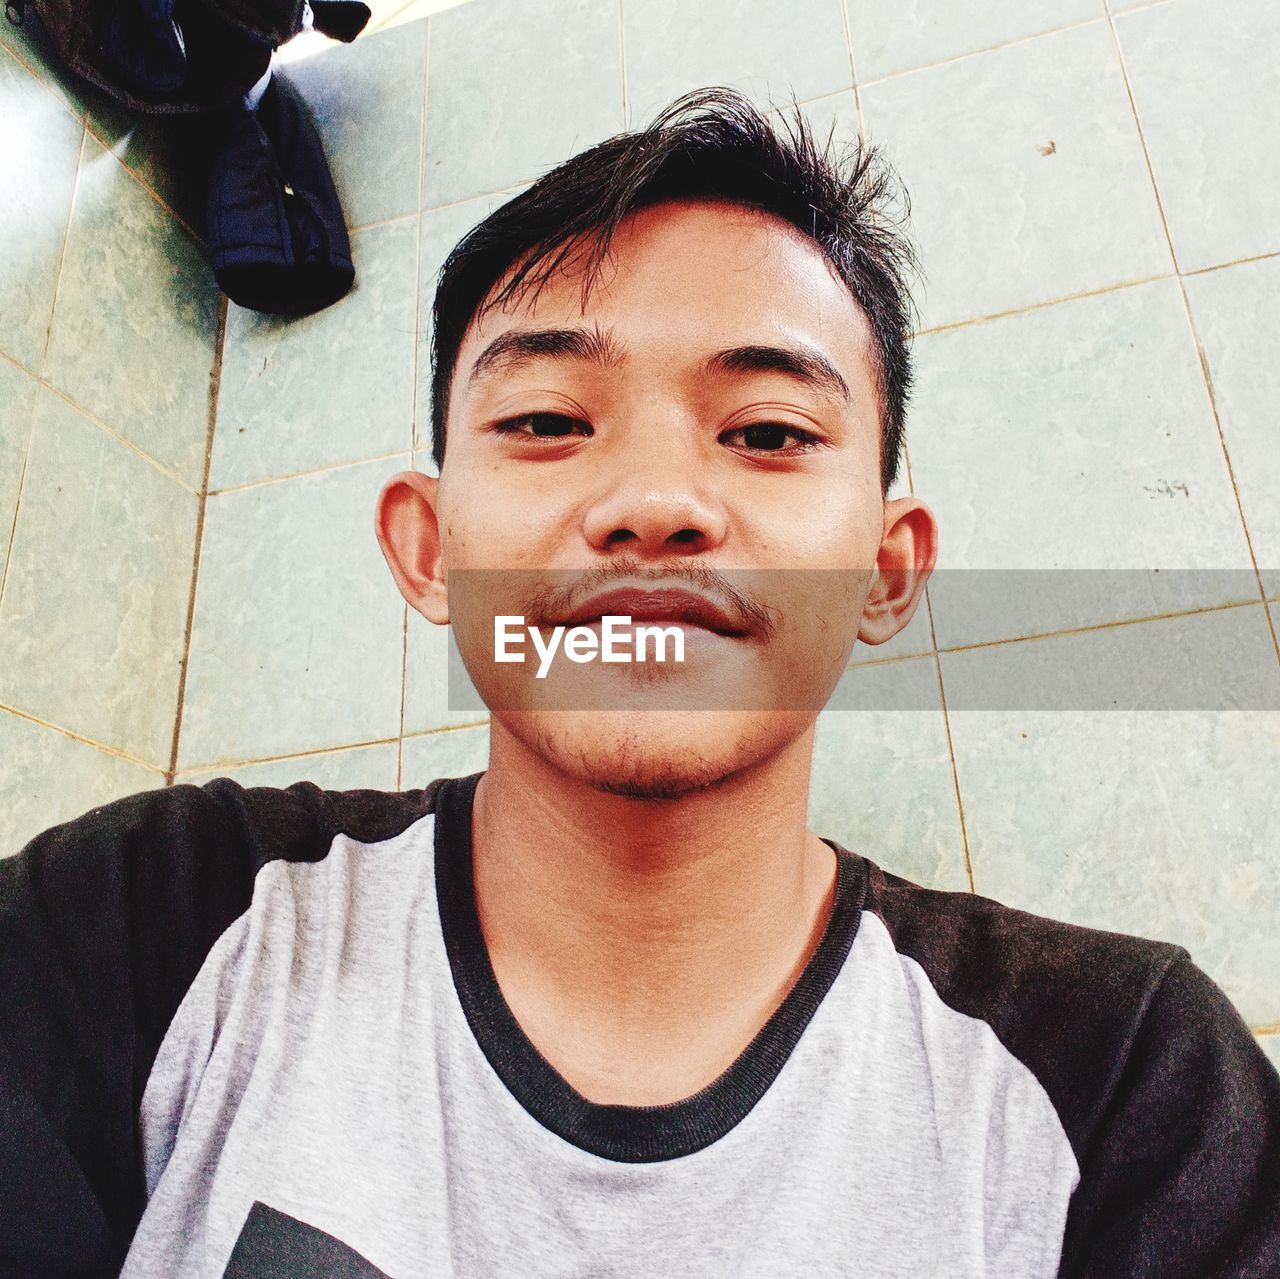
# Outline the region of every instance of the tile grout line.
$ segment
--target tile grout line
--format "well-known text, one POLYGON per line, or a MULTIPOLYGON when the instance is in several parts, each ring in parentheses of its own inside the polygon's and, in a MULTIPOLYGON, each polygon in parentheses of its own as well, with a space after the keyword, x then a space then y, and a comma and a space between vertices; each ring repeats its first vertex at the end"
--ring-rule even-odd
POLYGON ((420 164, 419 195, 419 207, 406 213, 392 216, 365 224, 349 228, 349 235, 355 236, 369 231, 381 229, 407 222, 421 214, 421 185, 422 177, 420 164))
POLYGON ((117 443, 128 449, 168 479, 188 492, 198 496, 198 491, 178 474, 140 448, 137 444, 121 434, 55 384, 1 350, 0 358, 12 364, 35 381, 40 387, 56 397, 117 443))
MULTIPOLYGON (((427 113, 430 78, 430 42, 433 23, 428 16, 424 36, 423 86, 420 113, 418 195, 417 223, 415 245, 415 338, 413 352, 413 368, 409 450, 410 467, 413 466, 418 433, 418 415, 422 328, 422 252, 426 171, 425 155, 427 139, 427 113)), ((398 727, 396 742, 396 790, 403 790, 403 744, 407 691, 408 637, 408 604, 404 601, 402 616, 401 680, 398 727)))
MULTIPOLYGON (((44 369, 47 360, 63 271, 84 161, 86 134, 85 122, 81 120, 81 135, 66 222, 54 278, 54 289, 40 357, 40 369, 44 369)), ((14 538, 25 492, 27 469, 39 398, 38 393, 33 396, 14 507, 3 564, 0 568, 0 604, 3 600, 12 555, 14 538)), ((40 387, 45 385, 43 378, 13 359, 14 367, 24 372, 29 372, 40 387)), ((15 55, 11 55, 24 70, 31 71, 15 55)))
POLYGON ((848 11, 848 0, 841 0, 841 10, 846 48, 853 85, 855 110, 858 126, 859 140, 866 142, 866 128, 853 48, 851 22, 848 11))
POLYGON ((198 502, 196 527, 192 558, 192 571, 184 633, 182 661, 168 768, 166 772, 166 785, 172 785, 177 772, 178 755, 188 679, 191 665, 191 647, 205 519, 207 511, 209 480, 213 450, 229 309, 227 297, 221 296, 219 303, 213 360, 210 371, 208 417, 203 475, 198 502))
POLYGON ((122 749, 96 740, 16 707, 0 702, 0 712, 7 713, 87 746, 109 756, 164 776, 166 771, 160 766, 137 757, 122 749))
MULTIPOLYGON (((79 111, 61 94, 47 80, 47 72, 43 72, 32 65, 15 50, 0 43, 0 54, 8 54, 20 69, 32 77, 42 89, 52 97, 59 107, 83 127, 86 123, 87 109, 83 112, 79 111)), ((61 87, 61 75, 57 80, 61 87)))
POLYGON ((1280 642, 1271 609, 1267 607, 1267 595, 1248 523, 1243 508, 1235 472, 1223 429, 1209 362, 1197 327, 1151 159, 1123 49, 1110 7, 1110 0, 1103 0, 1108 23, 1135 124, 1169 252, 1177 273, 1177 281, 1190 334, 1195 347, 1223 459, 1226 464, 1239 518, 1257 583, 1259 596, 1277 660, 1280 665, 1280 642))
POLYGON ((1030 43, 1034 41, 1095 25, 1106 23, 1108 19, 1105 13, 1099 16, 1019 37, 999 43, 869 79, 862 83, 862 88, 873 87, 927 71, 980 57, 990 53, 1030 43))
MULTIPOLYGON (((929 625, 934 665, 944 729, 946 735, 948 758, 951 769, 953 787, 961 833, 964 868, 971 893, 976 893, 976 883, 956 759, 939 653, 930 592, 926 583, 924 592, 925 604, 929 625)), ((902 449, 907 475, 908 490, 911 496, 915 496, 914 479, 907 442, 904 437, 902 449)), ((884 659, 885 663, 889 661, 906 659, 884 659)))
POLYGON ((378 461, 387 461, 403 457, 407 452, 412 456, 413 450, 402 447, 380 455, 339 461, 303 471, 253 480, 215 490, 210 490, 207 496, 218 496, 235 493, 268 485, 327 474, 331 472, 355 467, 378 461))
MULTIPOLYGON (((382 738, 309 749, 275 756, 214 761, 177 770, 175 777, 189 776, 225 768, 237 768, 307 759, 382 746, 395 745, 398 741, 402 746, 404 738, 387 737, 382 738)), ((408 734, 407 740, 436 737, 488 727, 490 721, 447 726, 408 734)), ((7 709, 0 703, 0 710, 7 709)))

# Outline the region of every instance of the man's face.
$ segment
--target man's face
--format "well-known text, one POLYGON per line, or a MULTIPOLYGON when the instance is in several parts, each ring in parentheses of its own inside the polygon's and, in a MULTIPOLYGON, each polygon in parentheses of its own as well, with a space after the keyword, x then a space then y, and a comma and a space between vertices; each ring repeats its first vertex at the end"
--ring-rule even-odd
POLYGON ((809 729, 849 659, 888 522, 880 487, 879 416, 869 322, 816 246, 781 220, 738 205, 683 199, 643 209, 621 225, 599 281, 584 302, 579 265, 557 274, 535 298, 485 313, 466 333, 452 377, 445 461, 434 499, 441 584, 432 603, 409 600, 437 621, 444 602, 463 660, 496 721, 556 768, 618 793, 673 795, 723 779, 768 758, 809 729), (521 666, 494 663, 494 615, 511 613, 549 627, 582 615, 601 591, 637 585, 688 590, 718 606, 726 632, 686 626, 685 662, 656 665, 555 662, 541 680, 535 653, 521 666))

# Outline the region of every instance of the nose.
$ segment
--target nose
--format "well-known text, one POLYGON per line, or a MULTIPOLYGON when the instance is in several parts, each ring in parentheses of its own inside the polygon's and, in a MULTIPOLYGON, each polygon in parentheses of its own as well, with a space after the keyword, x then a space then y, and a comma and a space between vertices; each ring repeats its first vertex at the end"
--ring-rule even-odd
POLYGON ((610 450, 597 497, 586 512, 583 531, 592 549, 605 554, 621 549, 640 556, 658 558, 701 553, 720 545, 726 536, 726 513, 714 490, 705 457, 699 455, 696 430, 685 423, 661 430, 650 427, 627 432, 626 442, 610 450))

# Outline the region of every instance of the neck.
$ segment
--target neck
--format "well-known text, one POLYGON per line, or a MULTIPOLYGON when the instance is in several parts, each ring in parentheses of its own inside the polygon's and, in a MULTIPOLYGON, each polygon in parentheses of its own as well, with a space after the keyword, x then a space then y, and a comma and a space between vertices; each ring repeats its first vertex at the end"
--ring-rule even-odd
POLYGON ((606 793, 549 765, 494 721, 490 764, 476 791, 473 824, 476 902, 498 984, 526 1034, 568 1081, 591 1100, 616 1104, 662 1104, 694 1093, 728 1067, 781 1002, 817 945, 829 914, 836 872, 833 851, 805 827, 813 729, 771 759, 712 787, 672 800, 644 800, 606 793))

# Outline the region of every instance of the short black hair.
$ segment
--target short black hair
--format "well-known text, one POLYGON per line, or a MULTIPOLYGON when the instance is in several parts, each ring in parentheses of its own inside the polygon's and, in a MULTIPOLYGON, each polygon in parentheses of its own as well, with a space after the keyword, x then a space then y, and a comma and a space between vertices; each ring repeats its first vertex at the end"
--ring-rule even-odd
POLYGON ((477 314, 541 287, 580 247, 591 242, 584 274, 584 300, 606 258, 613 233, 628 215, 662 200, 705 197, 725 199, 778 216, 817 243, 870 321, 881 413, 880 463, 883 496, 896 479, 911 380, 910 342, 914 313, 908 280, 917 267, 914 252, 902 229, 909 207, 908 197, 877 149, 859 140, 840 150, 833 142, 834 130, 820 147, 797 104, 777 124, 737 90, 717 86, 684 95, 661 112, 647 128, 615 136, 564 161, 484 219, 455 246, 441 269, 434 303, 432 407, 433 459, 442 468, 450 383, 464 335, 477 314))

